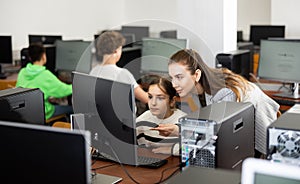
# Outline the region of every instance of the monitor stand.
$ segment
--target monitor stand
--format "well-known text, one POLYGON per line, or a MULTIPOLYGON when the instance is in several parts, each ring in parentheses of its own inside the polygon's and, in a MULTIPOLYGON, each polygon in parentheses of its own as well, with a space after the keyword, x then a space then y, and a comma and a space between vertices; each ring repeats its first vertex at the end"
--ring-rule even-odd
POLYGON ((293 83, 293 90, 290 92, 286 92, 272 95, 274 96, 283 97, 285 98, 298 99, 300 98, 299 91, 299 83, 293 83))
POLYGON ((5 74, 3 73, 2 72, 2 67, 0 63, 0 79, 6 79, 7 78, 5 74))

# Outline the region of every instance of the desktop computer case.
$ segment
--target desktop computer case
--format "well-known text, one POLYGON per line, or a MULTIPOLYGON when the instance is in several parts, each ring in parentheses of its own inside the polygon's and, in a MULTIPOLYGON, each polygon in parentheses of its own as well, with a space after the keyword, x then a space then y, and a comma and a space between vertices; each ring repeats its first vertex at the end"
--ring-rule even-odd
MULTIPOLYGON (((211 126, 197 127, 193 128, 199 132, 196 132, 205 134, 205 140, 211 139, 200 145, 196 151, 192 151, 196 146, 190 142, 181 142, 181 160, 184 164, 189 157, 190 159, 186 164, 186 166, 190 165, 204 167, 240 170, 241 168, 242 162, 245 158, 254 156, 254 106, 250 103, 226 102, 219 102, 200 109, 200 112, 189 115, 186 117, 191 118, 204 120, 208 120, 214 124, 213 130, 211 126), (214 136, 206 136, 208 135, 212 135, 212 131, 214 136)), ((184 121, 181 125, 181 137, 185 130, 190 129, 184 121)))
POLYGON ((267 158, 275 162, 280 162, 300 166, 300 128, 299 124, 300 114, 298 113, 290 113, 288 111, 282 115, 273 123, 268 127, 268 132, 267 137, 268 135, 267 145, 268 143, 267 152, 267 158))

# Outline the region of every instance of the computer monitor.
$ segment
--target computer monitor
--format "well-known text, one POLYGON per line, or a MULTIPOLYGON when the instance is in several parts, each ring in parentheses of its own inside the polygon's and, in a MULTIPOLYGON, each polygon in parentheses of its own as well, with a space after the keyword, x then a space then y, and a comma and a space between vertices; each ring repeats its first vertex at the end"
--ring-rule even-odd
POLYGON ((42 91, 36 88, 31 89, 29 88, 23 88, 17 87, 19 88, 15 88, 0 90, 0 120, 7 121, 11 121, 23 123, 32 124, 45 125, 45 117, 44 100, 44 96, 42 91))
POLYGON ((251 62, 252 60, 251 61, 252 54, 251 56, 250 50, 235 50, 225 53, 220 53, 216 55, 216 67, 222 67, 227 68, 237 74, 241 75, 247 79, 249 80, 250 78, 250 73, 252 72, 253 68, 253 66, 251 62))
POLYGON ((79 41, 75 40, 69 41, 64 41, 58 40, 56 43, 56 71, 77 71, 85 73, 89 73, 91 69, 92 61, 92 52, 93 44, 90 43, 92 42, 86 41, 79 41))
POLYGON ((142 52, 141 65, 141 69, 142 73, 168 73, 168 61, 171 56, 178 51, 182 49, 187 48, 187 40, 185 39, 179 39, 157 38, 144 38, 142 41, 142 52))
POLYGON ((4 79, 7 77, 2 72, 2 68, 1 64, 12 64, 13 59, 12 54, 12 37, 10 36, 0 36, 0 79, 4 79))
POLYGON ((12 54, 12 37, 10 36, 0 36, 0 63, 3 63, 12 64, 13 59, 12 54))
POLYGON ((283 25, 250 25, 250 37, 249 41, 252 42, 253 42, 254 45, 259 46, 262 39, 267 39, 272 37, 283 38, 285 37, 285 26, 283 25))
POLYGON ((247 158, 243 163, 241 179, 241 184, 272 184, 299 184, 300 182, 300 176, 299 174, 300 170, 299 166, 295 166, 277 162, 272 162, 268 160, 259 159, 251 158, 247 158))
POLYGON ((122 26, 121 29, 121 33, 124 34, 134 34, 135 36, 135 42, 139 43, 141 42, 143 38, 148 37, 149 37, 149 27, 147 26, 122 26))
POLYGON ((76 72, 73 72, 73 105, 74 113, 78 114, 79 113, 84 114, 84 118, 85 122, 84 127, 91 132, 91 145, 98 150, 98 152, 106 158, 112 160, 126 164, 133 165, 137 165, 137 147, 135 127, 135 99, 132 85, 109 80, 88 75, 76 72))
POLYGON ((243 42, 244 41, 243 36, 243 31, 237 31, 237 42, 243 42))
POLYGON ((288 93, 275 94, 279 96, 290 98, 300 98, 299 93, 300 71, 299 73, 300 63, 300 41, 266 40, 262 40, 261 43, 259 62, 258 73, 258 77, 263 78, 270 80, 277 81, 292 83, 294 84, 294 90, 288 93))
POLYGON ((6 122, 0 121, 0 136, 1 154, 0 163, 2 181, 6 181, 9 183, 30 183, 35 184, 42 183, 46 184, 61 183, 72 183, 76 184, 91 183, 90 160, 89 150, 90 134, 86 131, 71 131, 66 129, 49 127, 45 126, 29 125, 11 122, 6 122))
POLYGON ((40 43, 44 45, 47 44, 55 44, 55 41, 58 40, 62 40, 62 35, 35 35, 29 34, 28 36, 29 40, 29 44, 36 43, 40 43))
POLYGON ((133 47, 127 47, 122 49, 122 54, 120 59, 117 63, 117 67, 118 66, 122 68, 125 68, 131 72, 136 80, 139 80, 141 76, 140 70, 141 68, 141 56, 142 48, 140 47, 135 46, 133 47))
POLYGON ((160 37, 163 38, 170 38, 177 39, 177 30, 169 30, 165 31, 161 31, 160 33, 160 37))

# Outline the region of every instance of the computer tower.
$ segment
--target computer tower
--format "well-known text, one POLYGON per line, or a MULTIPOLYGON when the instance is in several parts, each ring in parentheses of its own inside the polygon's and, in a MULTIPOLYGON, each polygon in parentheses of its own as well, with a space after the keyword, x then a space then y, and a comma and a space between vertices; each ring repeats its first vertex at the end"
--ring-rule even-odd
MULTIPOLYGON (((53 45, 44 45, 45 49, 46 49, 46 53, 47 61, 45 65, 45 67, 53 73, 56 74, 55 65, 56 51, 56 47, 53 45)), ((28 50, 28 48, 23 48, 20 53, 21 55, 21 68, 26 67, 26 66, 30 61, 28 50)))
POLYGON ((237 74, 239 74, 243 76, 247 79, 249 79, 249 73, 252 72, 251 65, 251 55, 250 50, 236 50, 226 53, 221 53, 217 54, 216 59, 216 67, 222 67, 227 68, 237 74))
MULTIPOLYGON (((300 127, 299 125, 300 113, 291 113, 290 110, 283 114, 274 122, 268 127, 267 134, 267 158, 275 162, 280 162, 300 166, 300 127)), ((297 105, 299 109, 299 104, 292 107, 293 108, 297 105)))
POLYGON ((189 165, 202 167, 240 170, 244 159, 248 157, 254 157, 254 108, 251 103, 229 102, 222 102, 209 105, 207 107, 201 108, 199 112, 191 114, 184 118, 180 119, 181 127, 181 156, 182 166, 189 166, 189 165))
POLYGON ((43 92, 37 88, 29 89, 31 88, 12 88, 10 89, 0 90, 0 120, 7 121, 19 122, 23 123, 34 124, 44 125, 45 123, 44 95, 43 92))

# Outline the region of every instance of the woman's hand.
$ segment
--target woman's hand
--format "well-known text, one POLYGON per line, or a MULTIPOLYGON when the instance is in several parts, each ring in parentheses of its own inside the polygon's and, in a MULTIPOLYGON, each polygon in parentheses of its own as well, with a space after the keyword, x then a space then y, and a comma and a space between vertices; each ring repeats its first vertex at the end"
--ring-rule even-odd
POLYGON ((174 124, 161 124, 159 125, 157 127, 149 129, 151 130, 155 130, 160 132, 158 133, 163 136, 178 136, 179 134, 179 129, 178 125, 174 124))

